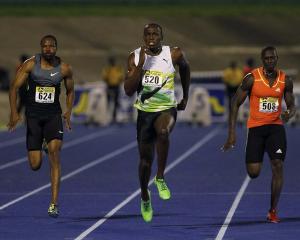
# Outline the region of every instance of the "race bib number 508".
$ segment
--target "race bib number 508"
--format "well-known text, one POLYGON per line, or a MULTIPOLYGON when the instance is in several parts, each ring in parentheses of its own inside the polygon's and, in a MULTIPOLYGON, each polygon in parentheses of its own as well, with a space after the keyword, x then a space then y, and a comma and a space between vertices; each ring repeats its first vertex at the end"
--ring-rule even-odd
POLYGON ((55 97, 55 88, 53 87, 36 87, 35 100, 35 102, 42 103, 54 103, 55 97))
POLYGON ((279 103, 278 98, 268 97, 264 97, 266 98, 260 98, 259 101, 259 111, 261 112, 268 113, 277 112, 278 110, 279 103))

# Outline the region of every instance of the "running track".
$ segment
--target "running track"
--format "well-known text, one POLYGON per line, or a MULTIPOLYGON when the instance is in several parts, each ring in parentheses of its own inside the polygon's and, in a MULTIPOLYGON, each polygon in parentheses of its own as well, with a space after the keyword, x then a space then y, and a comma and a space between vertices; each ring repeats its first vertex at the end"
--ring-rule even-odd
MULTIPOLYGON (((214 240, 254 240, 282 239, 297 240, 300 235, 300 194, 299 190, 300 174, 300 166, 298 157, 300 152, 298 140, 300 135, 300 129, 287 127, 288 151, 285 167, 285 183, 279 206, 280 224, 266 224, 266 214, 269 207, 270 165, 266 157, 264 167, 259 178, 251 181, 246 177, 244 158, 244 148, 246 133, 245 128, 238 128, 238 143, 234 151, 223 153, 219 150, 226 137, 227 130, 222 125, 215 125, 205 128, 194 128, 178 124, 172 134, 170 151, 166 177, 169 186, 172 192, 172 199, 165 202, 159 199, 157 192, 151 181, 152 203, 154 211, 153 221, 149 224, 143 222, 139 211, 140 205, 137 169, 138 161, 135 137, 135 127, 131 125, 121 127, 115 126, 104 128, 89 128, 82 126, 75 126, 73 131, 65 134, 65 143, 62 152, 62 179, 60 195, 60 216, 56 219, 48 217, 47 212, 50 197, 49 168, 46 156, 39 172, 30 171, 27 161, 24 136, 25 130, 21 127, 14 133, 0 132, 0 239, 7 240, 68 240, 72 239, 103 240, 214 240)), ((157 165, 153 164, 153 176, 157 165)))

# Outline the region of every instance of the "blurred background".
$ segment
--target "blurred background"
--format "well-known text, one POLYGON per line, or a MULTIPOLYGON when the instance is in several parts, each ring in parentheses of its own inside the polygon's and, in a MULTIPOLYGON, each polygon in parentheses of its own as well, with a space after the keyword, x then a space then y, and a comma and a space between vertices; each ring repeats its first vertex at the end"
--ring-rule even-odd
MULTIPOLYGON (((228 101, 226 91, 230 84, 239 82, 244 74, 254 67, 260 66, 260 52, 263 47, 270 45, 277 47, 279 58, 278 67, 284 70, 293 78, 295 86, 295 95, 299 95, 300 45, 300 4, 295 0, 276 1, 218 0, 203 1, 199 0, 151 0, 98 0, 51 0, 0 0, 0 78, 1 82, 0 105, 0 122, 3 130, 9 118, 8 90, 10 81, 14 79, 17 66, 27 57, 40 52, 39 40, 46 34, 56 35, 58 42, 58 55, 66 62, 72 65, 76 84, 76 94, 73 121, 85 124, 108 125, 112 123, 126 123, 134 120, 135 113, 131 106, 135 98, 129 98, 124 95, 122 83, 127 66, 127 58, 129 53, 143 44, 142 34, 144 25, 150 22, 157 22, 163 27, 165 45, 178 46, 184 51, 191 65, 192 83, 189 106, 184 115, 179 115, 179 121, 199 126, 226 121, 228 101), (116 86, 120 91, 111 90, 116 86)), ((241 122, 247 118, 247 110, 241 109, 239 118, 241 122)), ((180 98, 180 82, 178 81, 177 89, 178 99, 180 98)))

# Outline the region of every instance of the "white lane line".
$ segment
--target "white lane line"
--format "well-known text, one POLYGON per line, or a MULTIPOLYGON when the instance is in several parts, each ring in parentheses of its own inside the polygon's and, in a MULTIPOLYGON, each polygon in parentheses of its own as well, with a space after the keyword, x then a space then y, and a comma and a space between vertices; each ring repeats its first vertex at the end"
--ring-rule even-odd
MULTIPOLYGON (((63 149, 65 149, 79 144, 87 141, 92 140, 98 137, 107 135, 116 130, 117 129, 107 129, 99 132, 95 132, 87 135, 68 142, 63 144, 63 149)), ((0 170, 1 170, 17 165, 27 161, 27 156, 26 156, 10 162, 2 165, 0 165, 0 170)))
POLYGON ((0 170, 1 170, 17 165, 27 161, 27 157, 23 157, 21 158, 20 158, 16 160, 12 161, 2 165, 0 165, 0 170))
POLYGON ((11 140, 0 142, 0 149, 5 147, 20 143, 25 142, 26 138, 27 137, 19 137, 11 140))
MULTIPOLYGON (((136 141, 134 141, 114 151, 95 160, 73 171, 68 174, 61 177, 61 182, 78 174, 88 169, 105 161, 123 153, 135 147, 136 145, 136 141)), ((50 183, 47 184, 42 186, 28 193, 9 202, 1 206, 0 205, 0 210, 2 210, 18 202, 47 188, 50 187, 50 183)))
POLYGON ((222 240, 229 225, 236 210, 243 195, 250 181, 250 179, 247 175, 237 195, 236 196, 234 201, 226 217, 222 226, 219 231, 217 236, 216 236, 215 240, 222 240))
MULTIPOLYGON (((89 228, 76 237, 74 240, 81 240, 88 236, 89 234, 99 227, 107 220, 111 217, 118 211, 133 199, 140 193, 140 190, 138 189, 129 196, 123 201, 110 211, 101 219, 95 223, 89 228)), ((219 127, 209 132, 206 136, 196 143, 188 150, 183 154, 175 160, 166 168, 165 173, 169 172, 172 169, 177 165, 183 161, 210 140, 219 133, 220 129, 219 127)), ((150 186, 154 181, 153 177, 149 183, 150 186)))

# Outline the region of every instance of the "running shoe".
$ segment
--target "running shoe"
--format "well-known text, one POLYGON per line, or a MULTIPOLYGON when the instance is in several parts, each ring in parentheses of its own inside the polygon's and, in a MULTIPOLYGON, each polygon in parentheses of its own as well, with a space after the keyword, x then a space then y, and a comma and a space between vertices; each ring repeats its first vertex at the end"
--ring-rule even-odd
POLYGON ((158 190, 159 195, 161 199, 166 200, 167 200, 171 198, 171 194, 169 189, 164 179, 160 179, 156 177, 155 176, 154 182, 158 190))
POLYGON ((58 206, 55 204, 51 203, 49 206, 48 210, 48 214, 50 217, 54 217, 54 218, 58 217, 59 213, 58 206))
POLYGON ((153 211, 151 203, 151 200, 150 191, 148 191, 149 196, 149 200, 147 201, 143 201, 141 198, 141 213, 143 218, 145 222, 150 222, 152 219, 153 215, 153 211))
POLYGON ((278 217, 275 209, 273 209, 269 211, 267 217, 267 221, 271 223, 279 223, 280 221, 280 219, 278 217))

